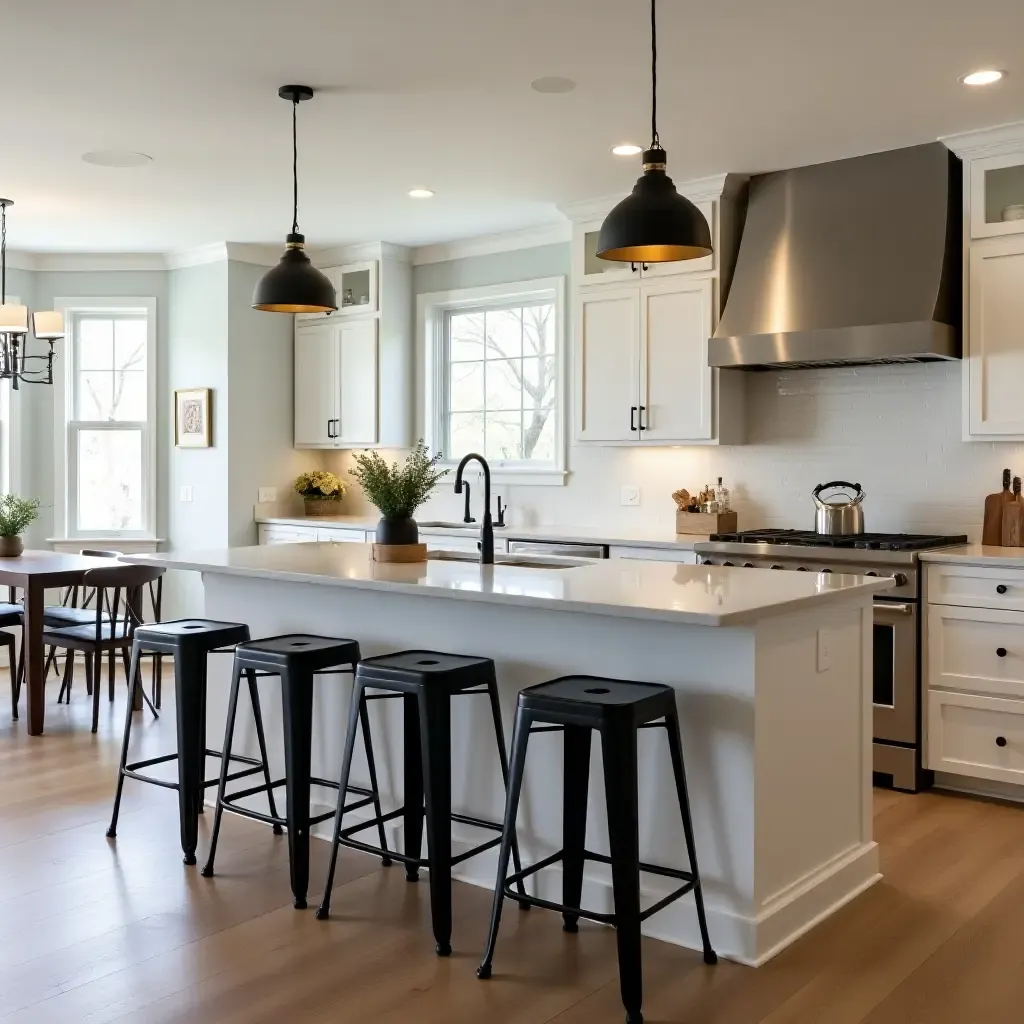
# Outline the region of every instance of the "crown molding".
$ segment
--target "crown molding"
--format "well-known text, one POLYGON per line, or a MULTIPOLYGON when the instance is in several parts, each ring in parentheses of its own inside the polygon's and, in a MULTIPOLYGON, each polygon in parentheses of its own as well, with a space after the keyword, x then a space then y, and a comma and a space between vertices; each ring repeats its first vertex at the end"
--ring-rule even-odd
POLYGON ((975 158, 998 155, 1024 148, 1024 122, 1013 122, 971 132, 942 136, 937 140, 943 143, 958 156, 962 158, 975 158))
POLYGON ((559 221, 511 232, 499 233, 421 247, 412 251, 412 264, 421 265, 531 248, 554 244, 568 243, 571 239, 571 222, 559 221))
MULTIPOLYGON (((735 198, 742 190, 749 180, 749 175, 733 173, 724 173, 684 182, 676 183, 677 191, 693 202, 701 202, 723 198, 735 198)), ((571 221, 575 223, 585 223, 603 219, 617 203, 626 197, 629 193, 619 193, 557 206, 559 211, 571 221)))
POLYGON ((401 263, 408 263, 412 261, 413 250, 408 247, 386 242, 372 242, 329 247, 308 250, 311 260, 319 267, 333 267, 345 264, 377 259, 386 259, 401 263))
POLYGON ((36 254, 12 250, 7 251, 7 266, 10 268, 27 271, 36 271, 36 254))
POLYGON ((8 253, 8 265, 33 272, 109 272, 158 271, 167 269, 164 254, 151 253, 8 253))

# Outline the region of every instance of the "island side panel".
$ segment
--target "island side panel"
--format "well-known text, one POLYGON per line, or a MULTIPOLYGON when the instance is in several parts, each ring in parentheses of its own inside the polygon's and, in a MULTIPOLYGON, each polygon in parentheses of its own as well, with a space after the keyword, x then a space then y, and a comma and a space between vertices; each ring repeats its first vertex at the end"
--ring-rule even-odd
MULTIPOLYGON (((355 638, 366 656, 410 647, 481 654, 496 659, 506 733, 510 740, 517 692, 523 687, 574 672, 666 683, 677 689, 699 855, 713 935, 721 953, 750 961, 754 900, 754 631, 686 626, 658 622, 483 603, 205 573, 206 615, 249 624, 254 637, 300 631, 355 638)), ((466 698, 453 706, 453 808, 501 820, 503 795, 486 700, 466 698)), ((687 856, 665 739, 661 732, 646 732, 640 737, 639 796, 641 857, 647 861, 686 868, 687 856)), ((524 857, 535 860, 561 847, 561 739, 551 734, 533 737, 519 824, 524 857)), ((318 682, 314 773, 337 778, 351 683, 333 675, 318 682)), ((376 755, 385 806, 397 806, 401 799, 401 729, 398 702, 376 702, 372 712, 376 755)), ((692 900, 684 899, 646 923, 648 933, 697 949, 700 944, 692 900)), ((607 853, 607 829, 598 745, 595 741, 587 846, 607 853)), ((273 680, 260 681, 273 772, 282 768, 279 688, 273 680)), ((227 693, 228 658, 213 670, 208 706, 210 738, 222 735, 227 693)), ((493 888, 495 856, 484 855, 460 865, 460 878, 493 888)), ((589 873, 585 898, 595 910, 612 909, 607 875, 597 867, 589 873)), ((256 742, 246 714, 241 714, 237 747, 252 750, 256 742)), ((642 877, 649 901, 664 893, 663 879, 642 877)), ((545 880, 546 892, 561 896, 557 870, 545 880)), ((455 836, 472 834, 456 825, 455 836)))
POLYGON ((879 880, 877 847, 872 838, 871 709, 872 610, 869 598, 764 621, 757 634, 756 742, 757 746, 756 911, 758 922, 758 946, 763 956, 773 955, 819 919, 879 880))

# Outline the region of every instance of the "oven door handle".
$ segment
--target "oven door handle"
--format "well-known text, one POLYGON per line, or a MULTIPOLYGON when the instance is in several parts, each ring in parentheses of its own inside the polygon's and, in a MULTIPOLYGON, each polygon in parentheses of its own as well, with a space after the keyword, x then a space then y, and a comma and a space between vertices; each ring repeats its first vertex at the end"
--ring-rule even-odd
POLYGON ((884 601, 876 600, 872 603, 876 610, 890 611, 894 613, 907 615, 911 614, 915 611, 916 605, 905 603, 892 603, 884 601))

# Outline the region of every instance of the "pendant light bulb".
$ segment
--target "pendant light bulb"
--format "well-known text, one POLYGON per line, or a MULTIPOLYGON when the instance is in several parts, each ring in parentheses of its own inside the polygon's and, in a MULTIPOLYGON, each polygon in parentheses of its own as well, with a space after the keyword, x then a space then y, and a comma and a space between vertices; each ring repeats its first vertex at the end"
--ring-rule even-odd
POLYGON ((701 258, 713 253, 710 229, 702 213, 690 200, 679 194, 666 172, 667 154, 661 146, 657 128, 657 55, 656 0, 651 0, 652 90, 652 142, 642 157, 643 174, 637 181, 631 193, 611 210, 601 225, 596 254, 604 260, 640 263, 661 263, 701 258))
POLYGON ((336 291, 329 278, 313 266, 304 250, 305 239, 298 229, 298 197, 297 108, 299 103, 311 99, 314 95, 312 87, 299 85, 286 85, 279 89, 279 96, 292 103, 293 151, 293 214, 292 229, 286 238, 286 248, 278 264, 266 272, 257 284, 253 297, 252 308, 264 311, 290 313, 330 313, 337 309, 336 291))

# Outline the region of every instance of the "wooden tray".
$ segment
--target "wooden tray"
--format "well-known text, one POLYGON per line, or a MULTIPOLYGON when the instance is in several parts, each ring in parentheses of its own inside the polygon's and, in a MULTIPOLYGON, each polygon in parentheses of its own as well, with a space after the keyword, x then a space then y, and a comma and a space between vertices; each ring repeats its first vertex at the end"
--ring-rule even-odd
POLYGON ((702 534, 731 533, 737 531, 737 514, 734 510, 722 513, 709 513, 677 511, 676 520, 676 532, 680 534, 702 534))
POLYGON ((427 561, 427 546, 422 543, 412 544, 392 545, 372 544, 372 559, 379 562, 404 563, 418 563, 427 561))

